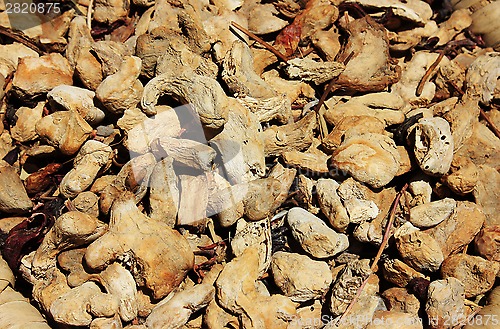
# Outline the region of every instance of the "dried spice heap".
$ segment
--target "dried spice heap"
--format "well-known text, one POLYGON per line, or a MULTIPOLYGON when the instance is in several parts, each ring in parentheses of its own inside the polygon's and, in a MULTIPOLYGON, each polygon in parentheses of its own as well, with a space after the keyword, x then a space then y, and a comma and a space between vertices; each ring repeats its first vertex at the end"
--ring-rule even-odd
POLYGON ((500 322, 498 277, 500 273, 500 131, 500 38, 500 1, 346 0, 199 1, 183 0, 82 0, 62 3, 59 15, 43 20, 20 32, 9 19, 7 1, 0 1, 0 62, 1 105, 0 154, 0 328, 255 328, 398 328, 496 328, 500 322))

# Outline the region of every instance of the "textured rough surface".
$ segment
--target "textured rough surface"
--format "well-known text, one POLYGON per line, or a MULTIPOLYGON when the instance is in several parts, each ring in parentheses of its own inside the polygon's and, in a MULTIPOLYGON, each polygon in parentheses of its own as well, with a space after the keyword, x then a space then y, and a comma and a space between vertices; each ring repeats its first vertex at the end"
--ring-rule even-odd
POLYGON ((465 254, 456 254, 448 257, 443 263, 441 269, 441 274, 443 278, 453 277, 459 280, 464 286, 466 298, 470 298, 486 292, 492 288, 496 278, 497 274, 500 269, 500 264, 496 262, 486 260, 477 256, 472 256, 465 254))
POLYGON ((431 328, 452 328, 453 326, 458 324, 458 320, 454 321, 445 321, 448 319, 461 319, 465 317, 465 309, 463 301, 465 297, 464 285, 458 279, 452 278, 448 278, 443 280, 438 280, 431 282, 428 288, 428 298, 425 305, 425 310, 430 321, 429 321, 431 328))
POLYGON ((349 245, 348 240, 346 235, 337 233, 331 229, 320 219, 301 208, 295 207, 288 212, 287 221, 290 226, 294 237, 305 251, 314 257, 319 258, 327 258, 335 255, 345 250, 349 245))
POLYGON ((396 237, 396 246, 401 256, 406 263, 415 269, 421 271, 427 271, 434 272, 438 270, 444 258, 441 248, 437 241, 428 234, 421 231, 414 231, 414 232, 396 237))
POLYGON ((451 216, 454 211, 456 205, 456 201, 450 198, 446 198, 441 200, 422 204, 415 207, 411 208, 410 217, 410 222, 414 225, 420 228, 426 228, 434 226, 440 223, 451 216))
POLYGON ((326 262, 312 260, 308 256, 295 254, 296 253, 277 252, 272 256, 271 268, 275 284, 283 291, 283 293, 295 302, 303 302, 322 297, 327 291, 332 281, 331 272, 326 262))

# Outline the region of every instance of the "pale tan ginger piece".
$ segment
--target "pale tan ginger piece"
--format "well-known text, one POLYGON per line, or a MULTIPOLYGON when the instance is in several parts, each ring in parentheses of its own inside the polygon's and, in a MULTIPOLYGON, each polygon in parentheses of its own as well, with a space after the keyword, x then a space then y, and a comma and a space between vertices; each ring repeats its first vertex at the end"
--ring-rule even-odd
MULTIPOLYGON (((18 42, 14 42, 11 44, 0 45, 0 58, 6 62, 1 65, 6 65, 13 68, 14 70, 17 65, 19 59, 25 57, 39 57, 38 53, 25 45, 18 42)), ((3 71, 2 74, 6 77, 8 72, 3 71)))
POLYGON ((294 169, 286 168, 278 163, 271 170, 267 178, 257 179, 249 182, 247 188, 245 196, 243 197, 244 213, 247 219, 254 221, 270 217, 281 205, 288 198, 288 192, 294 180, 297 171, 294 169))
POLYGON ((271 3, 262 4, 257 1, 244 1, 241 11, 245 13, 248 18, 248 29, 255 34, 259 35, 277 32, 281 30, 288 25, 287 21, 282 19, 278 16, 279 12, 276 10, 275 6, 271 3))
POLYGON ((38 137, 35 127, 37 122, 42 119, 42 115, 44 106, 44 102, 39 102, 34 108, 24 107, 20 107, 16 112, 17 120, 14 126, 10 130, 13 139, 21 143, 34 140, 38 137))
POLYGON ((88 266, 93 269, 103 268, 114 260, 119 259, 132 269, 131 272, 139 285, 143 285, 152 290, 154 298, 160 298, 165 296, 180 284, 194 264, 194 256, 188 243, 185 238, 165 224, 151 219, 139 211, 135 203, 133 194, 127 192, 118 197, 114 202, 111 211, 110 227, 108 232, 88 246, 85 256, 85 260, 88 266))
POLYGON ((476 203, 481 207, 483 212, 486 216, 485 225, 500 225, 500 219, 498 215, 500 210, 499 199, 500 201, 500 173, 495 169, 485 165, 478 166, 478 181, 473 191, 473 195, 476 203))
POLYGON ((319 179, 316 184, 317 198, 322 213, 327 217, 330 224, 336 231, 345 232, 350 222, 349 216, 346 209, 342 203, 340 198, 337 192, 339 185, 334 179, 319 179))
POLYGON ((464 286, 466 299, 488 292, 494 285, 497 274, 500 269, 500 264, 497 262, 489 261, 477 256, 473 256, 459 253, 449 256, 443 263, 440 270, 441 276, 445 279, 449 277, 453 277, 459 280, 464 286))
POLYGON ((476 58, 476 60, 471 64, 467 70, 466 81, 467 86, 466 93, 471 99, 478 100, 484 104, 489 104, 493 97, 495 89, 497 86, 497 81, 500 76, 500 55, 495 52, 490 52, 476 58))
POLYGON ((36 279, 32 276, 28 278, 25 271, 31 271, 26 266, 23 270, 23 265, 27 265, 31 264, 30 257, 34 252, 24 257, 21 262, 20 272, 23 272, 23 277, 33 284, 32 296, 42 310, 46 313, 50 313, 50 308, 52 304, 56 299, 70 291, 71 287, 67 284, 66 278, 59 268, 54 267, 49 270, 45 274, 43 279, 36 279))
POLYGON ((327 122, 335 126, 339 125, 344 118, 352 116, 367 116, 376 118, 384 122, 385 126, 402 123, 406 119, 402 110, 405 106, 405 102, 399 95, 385 92, 378 92, 356 97, 349 98, 345 103, 341 101, 345 98, 332 97, 325 102, 327 109, 325 112, 324 117, 327 122))
POLYGON ((367 8, 374 9, 379 9, 381 10, 391 8, 394 15, 405 19, 418 24, 418 25, 422 25, 429 21, 432 18, 433 12, 429 4, 418 0, 408 0, 404 2, 401 2, 397 0, 349 0, 345 3, 355 3, 367 8))
POLYGON ((296 315, 289 324, 288 329, 318 329, 323 328, 324 324, 322 320, 322 304, 319 300, 315 300, 313 304, 311 305, 306 304, 297 308, 297 313, 296 315))
POLYGON ((454 252, 467 245, 471 242, 480 230, 485 220, 485 215, 480 207, 472 202, 462 201, 458 201, 454 213, 449 217, 435 227, 428 229, 424 231, 435 239, 440 245, 445 258, 454 252))
POLYGON ((31 99, 43 95, 58 85, 64 84, 73 85, 73 70, 67 60, 60 53, 51 53, 38 58, 34 57, 24 57, 19 59, 16 72, 12 81, 12 87, 11 91, 18 97, 22 99, 31 99))
POLYGON ((298 81, 286 79, 282 78, 277 70, 273 69, 260 74, 261 77, 276 90, 278 94, 284 95, 289 99, 290 103, 296 102, 299 98, 314 99, 315 95, 314 89, 308 84, 302 81, 298 81))
POLYGON ((321 298, 327 292, 332 281, 331 271, 327 263, 323 261, 317 261, 310 259, 309 256, 279 251, 272 255, 271 268, 274 280, 276 284, 285 295, 295 302, 304 302, 313 299, 321 298))
MULTIPOLYGON (((155 156, 151 153, 147 153, 133 158, 125 164, 117 175, 113 179, 107 178, 102 183, 106 184, 100 192, 100 200, 99 204, 101 212, 108 214, 114 200, 125 191, 129 191, 134 193, 136 202, 139 202, 146 194, 148 190, 148 183, 156 162, 155 156)), ((97 191, 98 187, 97 186, 91 191, 97 191)))
POLYGON ((33 203, 28 196, 25 188, 15 168, 6 162, 2 160, 0 162, 0 185, 2 188, 0 191, 0 211, 8 213, 24 213, 29 211, 33 207, 33 203))
POLYGON ((86 191, 79 194, 76 198, 72 200, 73 205, 75 206, 76 210, 89 214, 90 216, 97 217, 99 216, 99 207, 98 203, 100 198, 94 193, 89 191, 86 191))
POLYGON ((47 95, 50 104, 53 108, 71 111, 72 110, 78 112, 90 125, 97 125, 104 119, 105 113, 100 109, 94 106, 94 98, 95 94, 93 91, 73 86, 65 85, 61 85, 52 89, 47 95))
POLYGON ((406 287, 412 279, 417 278, 426 278, 424 275, 417 271, 398 259, 388 259, 383 261, 382 268, 384 279, 400 287, 406 287))
POLYGON ((362 134, 363 133, 371 133, 384 134, 386 124, 381 120, 372 116, 361 115, 359 116, 345 116, 337 123, 329 134, 322 140, 322 144, 327 150, 332 152, 341 145, 343 140, 349 136, 362 134))
POLYGON ((408 222, 398 229, 395 234, 396 247, 404 262, 419 271, 423 271, 436 272, 444 260, 444 256, 439 243, 430 235, 415 228, 408 222), (405 230, 409 227, 408 231, 405 230))
POLYGON ((490 321, 486 322, 485 320, 489 318, 492 320, 494 315, 498 315, 498 306, 500 302, 500 287, 497 286, 491 291, 487 297, 487 304, 479 310, 475 319, 479 320, 480 317, 483 321, 479 322, 479 321, 474 322, 473 320, 470 321, 462 328, 467 329, 494 329, 498 327, 498 322, 494 321, 490 321))
POLYGON ((417 316, 420 308, 420 302, 416 296, 412 294, 405 288, 394 287, 386 290, 381 294, 389 311, 409 313, 417 316))
POLYGON ((162 111, 151 117, 147 117, 143 112, 136 108, 133 110, 126 109, 122 118, 118 120, 118 125, 123 129, 127 130, 126 148, 132 153, 143 154, 149 151, 153 143, 157 140, 173 137, 178 137, 182 131, 179 117, 174 109, 164 106, 155 106, 156 110, 162 111))
POLYGON ((339 39, 340 36, 337 27, 332 27, 331 29, 326 31, 320 30, 311 35, 311 41, 316 49, 324 56, 327 61, 334 61, 341 49, 341 45, 339 39))
POLYGON ((316 258, 328 258, 336 255, 348 248, 349 242, 346 235, 336 232, 328 227, 323 220, 311 214, 304 209, 298 207, 294 207, 288 212, 287 221, 292 231, 293 236, 307 253, 316 258))
POLYGON ((263 219, 259 221, 247 221, 242 218, 236 222, 236 230, 234 238, 231 241, 231 248, 234 255, 238 257, 245 253, 245 251, 251 248, 256 250, 258 253, 258 270, 261 276, 267 271, 271 263, 272 245, 271 232, 269 219, 263 219))
POLYGON ((289 99, 287 94, 284 94, 266 99, 258 99, 248 96, 235 98, 238 102, 251 112, 257 116, 259 122, 268 122, 275 119, 279 122, 283 124, 291 123, 292 121, 291 101, 289 99))
MULTIPOLYGON (((307 208, 308 212, 315 215, 319 213, 320 209, 318 206, 318 202, 314 201, 313 197, 316 193, 316 181, 302 174, 298 174, 297 189, 298 191, 297 196, 297 200, 307 208)), ((332 223, 332 227, 336 228, 335 227, 332 223)))
POLYGON ((72 155, 78 152, 80 148, 90 135, 92 131, 92 127, 75 111, 59 111, 46 116, 37 122, 35 128, 38 135, 48 141, 48 144, 57 148, 65 155, 72 155))
POLYGON ((176 293, 167 301, 156 306, 147 318, 145 323, 148 328, 180 328, 187 323, 192 314, 205 307, 214 299, 215 294, 215 290, 214 286, 210 284, 202 283, 176 293))
POLYGON ((285 164, 289 167, 297 168, 303 172, 328 173, 329 171, 327 163, 329 156, 325 154, 321 151, 316 148, 311 149, 306 152, 301 152, 294 150, 283 152, 281 156, 285 164))
POLYGON ((140 73, 141 65, 141 61, 138 57, 132 56, 126 56, 119 70, 115 73, 105 78, 96 90, 96 96, 110 112, 117 114, 122 113, 125 109, 136 106, 140 100, 143 90, 142 83, 137 79, 140 73))
POLYGON ((179 182, 180 198, 176 224, 180 226, 191 226, 200 228, 205 227, 207 222, 208 188, 207 176, 204 174, 196 175, 196 173, 192 173, 192 175, 179 175, 179 182), (196 199, 196 203, 192 201, 196 199))
POLYGON ((89 329, 121 329, 123 328, 122 323, 119 317, 120 316, 115 315, 114 317, 110 318, 94 318, 91 323, 89 329))
MULTIPOLYGON (((136 45, 136 54, 142 61, 141 75, 149 78, 153 78, 156 74, 156 69, 157 61, 161 55, 165 52, 169 45, 170 41, 164 37, 164 28, 160 28, 155 30, 151 33, 145 33, 141 35, 137 38, 136 45)), ((158 1, 155 3, 158 5, 158 1)))
POLYGON ((455 10, 447 20, 439 24, 439 30, 434 34, 430 38, 435 37, 439 38, 437 45, 444 45, 457 36, 460 32, 469 27, 472 23, 472 19, 468 10, 464 9, 455 10))
POLYGON ((453 166, 451 168, 452 173, 443 177, 443 182, 455 193, 459 195, 465 195, 474 191, 478 183, 479 175, 479 169, 470 159, 460 158, 452 161, 453 166), (464 163, 459 163, 462 159, 464 163))
POLYGON ((203 316, 203 321, 204 325, 206 325, 208 329, 229 328, 233 327, 238 329, 239 325, 239 322, 237 317, 227 312, 220 306, 218 304, 214 298, 208 305, 203 316))
MULTIPOLYGON (((358 312, 365 308, 367 312, 372 314, 375 311, 373 303, 378 304, 378 298, 375 294, 379 291, 379 280, 377 276, 371 273, 368 259, 362 259, 349 262, 345 268, 340 272, 332 286, 331 290, 332 294, 328 306, 330 311, 336 316, 344 313, 359 287, 366 278, 369 277, 368 281, 357 301, 354 308, 350 314, 352 316, 358 312)), ((365 321, 371 319, 371 315, 366 317, 365 321)))
POLYGON ((455 210, 456 204, 456 200, 449 198, 444 199, 425 203, 411 208, 409 221, 417 227, 422 228, 428 228, 436 225, 440 223, 451 216, 455 210))
POLYGON ((385 135, 369 133, 366 134, 352 136, 344 141, 340 147, 336 149, 332 156, 330 165, 334 168, 346 172, 358 181, 366 183, 375 188, 383 187, 393 179, 398 171, 400 166, 400 156, 394 141, 385 135))
POLYGON ((73 288, 68 292, 57 298, 52 304, 50 308, 50 313, 55 321, 63 324, 75 326, 88 326, 92 322, 93 316, 99 317, 103 316, 110 317, 116 313, 118 308, 118 300, 110 294, 102 293, 98 285, 93 282, 86 282, 80 286, 73 288))
POLYGON ((179 191, 178 178, 173 167, 173 160, 170 156, 164 159, 159 161, 154 167, 149 180, 149 201, 150 209, 149 216, 151 219, 163 222, 169 226, 174 227, 179 207, 179 191))
POLYGON ((223 227, 228 227, 232 225, 244 215, 244 207, 243 200, 246 192, 246 188, 241 189, 239 185, 232 186, 223 175, 213 172, 211 176, 208 176, 208 192, 209 190, 207 209, 207 216, 216 215, 218 223, 223 227))
POLYGON ((316 85, 324 83, 340 76, 345 68, 342 63, 334 62, 317 62, 307 57, 305 58, 295 58, 288 61, 284 64, 284 69, 289 78, 304 81, 312 82, 316 85))
POLYGON ((488 260, 500 262, 500 225, 485 225, 479 233, 475 238, 474 243, 475 249, 479 255, 488 260))
POLYGON ((75 74, 87 89, 95 90, 103 79, 101 64, 99 62, 90 52, 91 47, 94 42, 89 29, 86 23, 85 17, 77 16, 71 21, 68 37, 69 41, 66 50, 66 57, 70 63, 71 67, 75 68, 75 74))
POLYGON ((226 310, 238 316, 242 324, 243 328, 270 328, 283 329, 287 328, 289 320, 296 314, 296 306, 291 300, 284 296, 278 294, 267 296, 260 294, 255 286, 260 274, 259 267, 259 253, 255 247, 249 247, 244 253, 227 264, 221 273, 215 284, 217 292, 216 297, 219 304, 226 310))
POLYGON ((123 43, 118 42, 114 41, 109 41, 106 40, 102 41, 97 41, 91 45, 91 52, 101 64, 102 68, 102 72, 104 77, 117 73, 120 69, 123 62, 127 56, 132 56, 134 53, 134 51, 130 49, 123 43))
POLYGON ((261 126, 257 119, 256 115, 250 112, 236 101, 235 99, 227 98, 231 105, 227 121, 224 125, 223 130, 210 140, 210 145, 220 153, 223 166, 229 182, 233 184, 248 182, 258 177, 263 177, 266 171, 264 145, 264 141, 261 134, 261 126))
MULTIPOLYGON (((476 122, 480 112, 478 101, 464 96, 458 103, 450 109, 446 108, 447 111, 441 116, 450 123, 454 144, 454 153, 460 150, 475 131, 475 127, 478 123, 476 122)), ((457 156, 455 156, 452 165, 459 160, 457 156)), ((476 144, 473 148, 477 148, 476 144)))
POLYGON ((461 319, 466 319, 464 314, 465 310, 464 303, 465 295, 464 286, 458 279, 452 278, 448 278, 443 280, 438 280, 431 282, 428 288, 428 297, 425 306, 425 310, 429 319, 430 328, 439 328, 448 329, 458 325, 461 319))
POLYGON ((438 176, 446 174, 449 170, 452 162, 454 146, 453 137, 450 130, 450 125, 445 119, 438 117, 421 119, 415 126, 414 153, 418 164, 424 173, 434 176, 438 176))
POLYGON ((359 242, 370 243, 379 246, 382 242, 383 236, 386 229, 387 221, 387 215, 390 211, 393 201, 396 196, 396 191, 394 187, 390 188, 385 188, 377 192, 373 191, 364 185, 357 183, 357 184, 363 191, 368 201, 373 201, 378 209, 378 214, 372 221, 364 221, 355 228, 353 235, 359 242))
POLYGON ((436 85, 432 82, 430 80, 436 73, 440 66, 445 65, 448 60, 445 57, 432 72, 428 80, 424 85, 420 96, 416 96, 416 91, 417 87, 428 69, 435 61, 439 55, 436 53, 431 53, 423 51, 418 51, 409 62, 402 64, 402 71, 400 80, 391 87, 391 92, 399 95, 405 102, 410 104, 412 108, 419 107, 427 107, 434 97, 436 89, 436 85))
POLYGON ((349 216, 350 223, 359 224, 368 221, 370 221, 379 215, 380 211, 375 203, 367 197, 371 194, 369 189, 352 178, 349 178, 341 183, 336 191, 342 202, 349 216))
POLYGON ((284 152, 294 150, 302 151, 309 147, 313 141, 313 131, 317 124, 316 115, 314 112, 310 112, 299 121, 282 126, 272 126, 261 133, 261 138, 264 142, 265 152, 266 156, 277 156, 284 152))
POLYGON ((145 86, 141 101, 141 107, 146 115, 152 115, 156 114, 155 106, 159 97, 164 94, 170 95, 191 106, 198 115, 202 124, 207 128, 218 129, 222 127, 226 122, 228 118, 228 112, 232 105, 230 100, 225 94, 218 82, 212 78, 191 73, 183 72, 173 75, 171 71, 169 74, 164 74, 157 76, 149 81, 145 86))
POLYGON ((226 55, 222 63, 223 67, 221 77, 232 93, 238 97, 242 97, 249 96, 258 99, 264 99, 276 96, 276 91, 255 72, 253 66, 253 57, 249 47, 241 41, 234 41, 230 51, 226 55))
POLYGON ((377 310, 374 314, 368 325, 365 329, 423 329, 422 319, 416 314, 410 314, 405 312, 389 311, 377 310))
POLYGON ((88 140, 81 148, 74 160, 73 167, 64 177, 59 185, 59 189, 62 195, 67 198, 74 197, 91 186, 98 173, 108 164, 110 164, 111 157, 113 152, 110 146, 94 140, 88 140))
POLYGON ((48 329, 50 328, 45 319, 35 307, 24 297, 13 289, 15 282, 15 278, 6 261, 0 255, 0 313, 3 315, 0 318, 0 327, 5 328, 21 328, 48 329))
POLYGON ((216 156, 215 150, 209 146, 203 143, 189 139, 165 137, 162 137, 156 140, 152 145, 153 153, 161 158, 168 156, 173 158, 176 163, 185 167, 203 171, 208 171, 212 169, 212 166, 216 156))
POLYGON ((77 211, 70 211, 58 217, 53 226, 45 236, 41 244, 38 248, 33 258, 32 265, 32 273, 37 278, 42 278, 48 270, 56 266, 56 257, 61 251, 81 246, 89 243, 106 233, 109 226, 99 220, 84 213, 77 211))
POLYGON ((331 26, 338 19, 339 13, 337 6, 330 1, 318 0, 314 0, 307 3, 305 10, 300 13, 294 20, 294 24, 299 24, 301 27, 301 34, 300 39, 302 40, 311 37, 315 32, 323 30, 331 26))
POLYGON ((129 13, 130 7, 130 0, 95 0, 94 8, 93 13, 93 19, 100 23, 110 24, 122 19, 126 18, 129 13))
MULTIPOLYGON (((343 71, 338 77, 335 82, 334 87, 361 92, 367 92, 382 91, 388 86, 398 81, 401 73, 401 69, 398 65, 394 63, 389 53, 389 41, 385 32, 386 30, 367 15, 363 18, 348 22, 346 29, 350 36, 346 46, 339 55, 338 61, 342 62, 350 58, 343 71)), ((342 23, 345 19, 338 20, 342 23)))
POLYGON ((167 40, 169 41, 162 55, 158 59, 156 65, 156 75, 160 75, 166 73, 177 73, 186 70, 191 70, 200 75, 217 79, 218 69, 217 65, 213 62, 192 51, 181 38, 173 35, 167 40))
POLYGON ((470 28, 473 33, 477 34, 481 34, 487 46, 493 47, 497 51, 500 45, 500 40, 498 32, 500 26, 497 19, 500 9, 500 5, 495 1, 475 1, 453 1, 454 9, 460 9, 465 8, 472 12, 472 16, 473 22, 470 28))
POLYGON ((67 281, 70 287, 77 287, 88 281, 94 281, 99 283, 107 293, 113 295, 119 302, 118 310, 117 314, 126 322, 133 320, 138 314, 137 290, 136 283, 131 273, 121 265, 117 263, 113 263, 100 273, 88 273, 84 267, 83 260, 86 249, 82 248, 79 249, 71 249, 58 254, 57 261, 60 267, 69 273, 67 277, 67 281))

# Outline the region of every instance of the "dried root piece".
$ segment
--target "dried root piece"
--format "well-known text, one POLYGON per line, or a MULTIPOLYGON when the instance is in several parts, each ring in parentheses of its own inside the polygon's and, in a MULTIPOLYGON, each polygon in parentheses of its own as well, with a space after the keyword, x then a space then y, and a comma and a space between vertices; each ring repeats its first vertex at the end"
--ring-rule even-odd
POLYGON ((112 153, 111 147, 98 141, 90 140, 85 143, 81 148, 74 161, 74 168, 69 171, 64 177, 60 184, 59 188, 62 195, 67 198, 76 196, 91 186, 98 173, 105 165, 109 163, 112 153))
POLYGON ((200 175, 180 175, 179 180, 180 198, 177 219, 177 225, 184 226, 204 227, 208 219, 207 216, 208 194, 208 186, 207 177, 204 173, 200 175), (197 202, 193 202, 196 198, 197 202))
POLYGON ((261 135, 265 145, 265 150, 266 156, 279 155, 284 152, 294 150, 301 151, 307 148, 312 144, 313 134, 313 130, 316 126, 316 113, 312 112, 297 122, 282 126, 272 126, 264 131, 261 135))
POLYGON ((339 61, 343 61, 350 58, 343 71, 335 81, 334 87, 340 87, 359 92, 374 91, 382 91, 389 85, 398 82, 401 70, 399 66, 392 61, 389 52, 389 41, 383 27, 373 21, 369 15, 346 24, 346 28, 350 36, 347 44, 339 56, 339 61))
POLYGON ((366 183, 375 188, 383 187, 393 179, 398 171, 400 166, 400 156, 393 139, 380 134, 368 133, 351 137, 345 140, 340 147, 336 149, 331 158, 331 166, 349 174, 359 181, 366 183))
POLYGON ((288 212, 287 221, 292 231, 293 236, 300 244, 305 251, 315 258, 326 258, 334 256, 345 250, 349 245, 349 243, 346 235, 337 233, 331 229, 319 218, 313 215, 301 208, 295 207, 288 212))
POLYGON ((37 122, 36 127, 36 131, 39 136, 46 139, 50 145, 58 148, 63 154, 72 155, 77 152, 90 135, 92 131, 92 127, 82 118, 80 114, 74 111, 60 111, 46 116, 37 122))
POLYGON ((97 22, 110 24, 124 18, 128 15, 130 8, 130 0, 95 0, 95 7, 93 17, 97 22))
POLYGON ((289 320, 296 314, 295 304, 291 300, 284 296, 277 294, 270 296, 262 295, 256 288, 256 281, 259 275, 259 258, 257 249, 253 247, 249 247, 242 255, 234 259, 226 265, 216 282, 217 295, 217 299, 220 305, 225 309, 238 316, 244 328, 273 328, 282 329, 287 328, 289 320))
POLYGON ((179 195, 178 178, 173 167, 173 160, 171 157, 167 157, 156 164, 150 176, 149 183, 150 192, 149 197, 150 210, 149 217, 152 219, 166 223, 169 227, 174 227, 179 207, 179 195))
POLYGON ((458 324, 458 320, 454 321, 446 321, 446 319, 465 319, 465 311, 464 302, 465 296, 463 284, 458 279, 452 278, 448 278, 444 280, 437 280, 430 283, 428 289, 428 297, 425 306, 425 310, 430 320, 429 323, 431 328, 451 328, 458 324))
POLYGON ((487 299, 489 303, 479 311, 477 315, 477 319, 478 321, 474 321, 473 317, 463 329, 480 329, 478 328, 487 329, 495 329, 498 325, 498 323, 489 321, 488 323, 484 323, 479 321, 479 318, 485 319, 489 316, 498 315, 498 308, 500 300, 500 288, 496 286, 490 293, 487 299))
POLYGON ((35 127, 37 122, 42 118, 43 109, 45 104, 43 102, 39 102, 34 108, 25 107, 21 107, 16 111, 16 115, 17 119, 16 123, 10 130, 12 138, 17 141, 21 143, 34 140, 38 137, 35 127))
POLYGON ((116 259, 121 260, 127 268, 131 268, 131 271, 139 285, 143 285, 152 290, 154 298, 160 298, 165 296, 180 284, 189 270, 194 266, 194 256, 188 243, 185 238, 164 223, 155 221, 142 214, 136 206, 134 200, 134 196, 130 193, 126 193, 115 200, 112 207, 109 232, 89 245, 85 255, 85 262, 93 269, 102 268, 116 259))
POLYGON ((476 99, 480 101, 484 104, 489 104, 493 97, 497 85, 497 81, 500 75, 500 57, 498 53, 490 52, 476 58, 476 60, 471 64, 467 70, 466 83, 467 81, 467 94, 472 99, 476 99))
POLYGON ((8 213, 26 213, 34 205, 28 196, 25 188, 18 174, 14 168, 6 162, 2 160, 0 163, 0 186, 2 186, 0 193, 0 211, 8 213))
POLYGON ((415 127, 415 140, 414 149, 415 157, 420 168, 428 175, 442 175, 447 173, 450 167, 453 157, 454 145, 449 123, 445 120, 436 116, 435 118, 421 119, 415 127))
POLYGON ((337 182, 332 179, 319 179, 316 185, 317 196, 321 211, 328 219, 331 226, 336 230, 340 232, 345 232, 350 222, 350 219, 346 209, 343 204, 337 192, 339 185, 337 182))
POLYGON ((94 105, 94 98, 95 94, 93 91, 77 87, 66 85, 60 85, 51 90, 47 95, 47 97, 51 106, 65 110, 78 112, 83 118, 87 122, 92 125, 97 125, 104 119, 105 113, 94 105))
POLYGON ((312 260, 308 256, 278 251, 273 255, 271 265, 274 281, 281 291, 293 301, 298 302, 303 302, 322 297, 328 290, 332 280, 331 271, 326 262, 312 260))
POLYGON ((276 96, 276 91, 255 72, 253 66, 253 58, 249 47, 244 43, 240 41, 235 41, 231 49, 226 55, 223 62, 222 78, 232 93, 237 95, 239 97, 243 97, 247 96, 258 99, 264 99, 276 96))
POLYGON ((55 321, 68 325, 79 326, 88 326, 92 321, 92 315, 99 317, 102 316, 109 317, 114 315, 118 309, 118 300, 111 295, 102 293, 98 285, 92 282, 86 282, 80 286, 72 289, 55 300, 50 307, 50 312, 55 321))
POLYGON ((294 58, 286 62, 285 70, 286 74, 292 79, 299 79, 302 81, 310 81, 317 85, 327 82, 341 75, 345 68, 343 64, 335 62, 317 62, 308 58, 294 58))
POLYGON ((500 263, 489 261, 477 256, 473 256, 465 254, 456 254, 448 257, 443 263, 441 267, 441 274, 444 279, 451 277, 458 279, 464 285, 465 295, 466 298, 470 298, 487 292, 493 287, 497 274, 500 269, 500 263))
POLYGON ((192 314, 207 306, 213 299, 215 294, 215 289, 213 285, 204 283, 188 288, 177 293, 167 301, 155 307, 151 312, 146 321, 146 326, 149 328, 179 328, 185 325, 192 314))
POLYGON ((216 80, 212 78, 199 75, 192 73, 181 73, 176 75, 166 74, 157 76, 149 81, 146 85, 142 96, 141 105, 144 112, 149 115, 156 114, 155 106, 159 96, 166 94, 174 97, 185 103, 189 103, 198 115, 203 125, 209 128, 216 129, 221 128, 227 121, 230 104, 228 98, 216 80))
POLYGON ((500 262, 500 226, 485 226, 479 233, 476 237, 474 241, 475 247, 480 256, 492 261, 500 262))
POLYGON ((96 96, 109 111, 116 114, 123 113, 124 110, 135 106, 139 103, 143 90, 142 83, 137 79, 140 73, 141 65, 141 59, 134 56, 127 56, 124 59, 122 64, 117 72, 105 78, 96 90, 96 96))
POLYGON ((49 231, 38 248, 33 258, 32 265, 32 270, 34 277, 43 278, 47 271, 56 266, 56 257, 61 251, 73 248, 79 247, 95 240, 107 232, 107 225, 97 219, 79 211, 70 211, 58 217, 53 226, 49 231))
POLYGON ((434 226, 440 223, 451 216, 455 209, 456 205, 456 201, 450 198, 446 198, 438 201, 424 203, 415 207, 411 208, 409 221, 414 225, 420 228, 426 228, 434 226))

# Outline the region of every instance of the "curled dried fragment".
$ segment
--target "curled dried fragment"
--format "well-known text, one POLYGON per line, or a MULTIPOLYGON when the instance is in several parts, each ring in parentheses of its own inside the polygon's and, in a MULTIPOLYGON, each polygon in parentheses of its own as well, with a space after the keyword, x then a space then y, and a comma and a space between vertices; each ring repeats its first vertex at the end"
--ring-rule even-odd
POLYGON ((141 106, 144 112, 149 115, 156 114, 155 106, 159 97, 164 94, 170 95, 185 103, 189 103, 198 115, 203 125, 209 128, 216 129, 221 128, 227 120, 230 104, 227 97, 217 81, 209 77, 193 74, 180 73, 175 75, 165 74, 157 76, 149 81, 145 86, 141 101, 141 106))
POLYGON ((5 161, 0 160, 0 186, 2 186, 0 193, 0 211, 10 213, 20 213, 27 212, 33 205, 32 201, 29 198, 21 180, 15 169, 5 161))
POLYGON ((454 145, 449 123, 443 118, 436 117, 434 118, 427 118, 421 119, 415 127, 415 138, 414 151, 417 162, 419 166, 425 173, 433 176, 446 174, 450 167, 453 157, 454 145))
POLYGON ((59 185, 59 189, 62 195, 67 198, 76 196, 91 186, 99 171, 109 163, 113 152, 110 146, 94 140, 88 140, 81 148, 74 160, 74 166, 64 177, 59 185))
POLYGON ((131 193, 124 193, 115 200, 112 207, 109 231, 101 237, 89 245, 85 254, 85 260, 88 266, 94 269, 103 268, 108 264, 118 259, 131 271, 139 285, 144 285, 152 291, 155 298, 160 298, 165 296, 180 284, 189 270, 194 266, 194 256, 188 243, 185 238, 165 224, 151 219, 142 213, 135 204, 134 197, 131 193))

